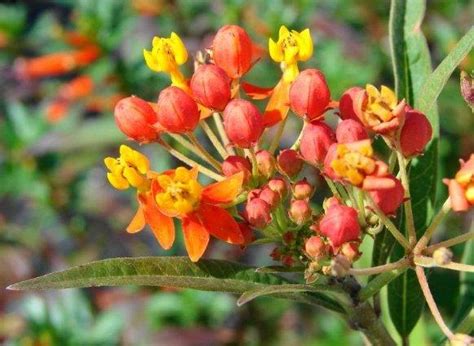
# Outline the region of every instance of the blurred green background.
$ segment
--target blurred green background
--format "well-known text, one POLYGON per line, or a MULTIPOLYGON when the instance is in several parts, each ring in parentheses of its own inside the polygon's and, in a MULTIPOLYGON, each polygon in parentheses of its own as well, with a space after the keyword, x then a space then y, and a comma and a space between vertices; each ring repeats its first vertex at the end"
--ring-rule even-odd
MULTIPOLYGON (((123 230, 137 207, 133 194, 115 191, 107 184, 102 159, 109 155, 115 156, 125 137, 115 128, 112 110, 117 98, 133 94, 151 101, 156 99, 160 89, 170 84, 167 76, 150 71, 143 62, 142 49, 150 47, 153 35, 168 36, 173 30, 182 37, 191 54, 209 46, 214 32, 223 24, 236 23, 246 28, 256 42, 266 47, 269 36, 276 37, 281 23, 298 30, 310 27, 315 45, 314 58, 303 65, 319 68, 325 73, 335 100, 349 87, 368 83, 393 85, 387 30, 389 1, 325 0, 269 1, 213 0, 59 0, 55 1, 3 1, 0 5, 0 341, 10 345, 210 345, 231 344, 254 345, 361 345, 363 341, 360 335, 350 330, 341 318, 324 310, 316 311, 280 300, 262 299, 240 308, 235 307, 235 297, 223 294, 144 288, 100 288, 37 293, 8 292, 3 288, 16 281, 85 262, 109 257, 184 254, 181 238, 171 251, 162 251, 149 231, 130 236, 123 230), (100 49, 99 56, 61 75, 36 77, 25 72, 26 59, 56 52, 70 52, 84 48, 81 40, 100 49), (77 77, 88 79, 87 89, 80 95, 64 97, 77 83, 77 77)), ((439 105, 442 128, 440 176, 448 176, 457 170, 459 157, 467 157, 474 149, 474 116, 459 94, 459 68, 441 94, 439 105)), ((422 28, 428 40, 434 65, 438 64, 473 23, 474 1, 430 0, 422 28)), ((430 281, 436 298, 449 322, 458 304, 459 286, 474 285, 454 272, 432 271, 430 281)), ((215 242, 205 256, 232 259, 252 264, 267 264, 272 247, 260 246, 243 251, 215 242)), ((247 75, 247 80, 266 86, 274 85, 280 75, 279 67, 266 58, 247 75)), ((414 331, 413 345, 437 344, 442 336, 427 313, 414 331)), ((176 163, 157 147, 150 145, 140 148, 152 158, 154 169, 162 170, 176 163)), ((467 217, 450 216, 437 239, 456 234, 470 223, 467 217)), ((455 248, 455 257, 472 257, 472 249, 455 248)), ((474 65, 472 53, 459 67, 470 72, 474 65)), ((361 265, 370 265, 370 243, 365 250, 361 265)), ((296 135, 287 127, 288 142, 296 135)), ((192 66, 191 61, 187 67, 189 76, 192 66)))

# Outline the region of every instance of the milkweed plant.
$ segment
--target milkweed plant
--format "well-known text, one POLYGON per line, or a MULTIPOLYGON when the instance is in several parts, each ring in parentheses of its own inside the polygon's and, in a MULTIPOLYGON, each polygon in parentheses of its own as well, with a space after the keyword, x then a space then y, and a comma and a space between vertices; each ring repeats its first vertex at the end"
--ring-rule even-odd
MULTIPOLYGON (((148 101, 135 96, 123 98, 115 106, 115 120, 124 137, 143 146, 161 147, 182 163, 176 168, 158 172, 151 169, 150 159, 143 153, 124 144, 119 147, 117 157, 105 157, 106 176, 111 185, 118 190, 132 189, 136 194, 136 212, 125 231, 134 234, 148 227, 164 250, 174 247, 176 227, 182 232, 188 257, 155 257, 106 259, 14 284, 9 289, 39 289, 133 284, 183 287, 240 294, 239 306, 264 294, 322 307, 341 315, 373 345, 393 345, 395 341, 379 318, 379 293, 387 284, 389 299, 404 299, 397 289, 399 280, 414 277, 418 282, 413 290, 421 293, 433 317, 451 345, 473 344, 473 337, 452 331, 441 315, 431 293, 426 274, 427 268, 437 267, 449 270, 473 272, 474 266, 457 262, 449 248, 473 239, 474 232, 470 231, 436 244, 429 243, 444 218, 449 212, 464 213, 474 206, 474 154, 462 160, 456 175, 443 179, 450 194, 444 202, 436 200, 436 186, 441 179, 436 174, 439 128, 436 110, 436 99, 448 77, 472 48, 474 33, 470 30, 437 69, 432 72, 426 43, 420 31, 410 31, 409 22, 403 21, 405 8, 392 3, 390 29, 395 87, 369 85, 351 87, 338 99, 333 98, 323 71, 310 67, 303 69, 300 65, 317 54, 310 30, 296 31, 281 25, 278 36, 269 39, 267 50, 255 44, 244 29, 236 25, 226 25, 218 30, 209 48, 195 54, 193 76, 186 76, 181 67, 190 60, 189 52, 178 34, 173 33, 168 37, 154 37, 150 48, 143 51, 145 63, 152 71, 169 75, 172 84, 159 92, 157 101, 148 101), (258 269, 222 260, 204 259, 207 247, 212 241, 222 241, 244 249, 266 243, 275 244, 270 257, 278 264, 258 269), (271 89, 246 82, 246 74, 267 55, 281 70, 281 78, 271 89), (360 243, 367 237, 375 238, 374 249, 381 255, 371 268, 353 267, 361 256, 360 243), (302 128, 291 145, 284 148, 281 139, 290 116, 298 120, 302 128), (428 63, 428 69, 419 67, 410 52, 415 50, 428 63), (326 122, 327 114, 338 115, 337 126, 326 122), (327 190, 314 184, 316 175, 328 186, 327 190), (205 142, 195 134, 198 127, 206 135, 205 142)), ((464 74, 463 95, 472 103, 472 82, 464 74)), ((397 326, 400 333, 405 339, 414 326, 397 326)), ((399 318, 395 309, 390 313, 394 322, 399 318)))

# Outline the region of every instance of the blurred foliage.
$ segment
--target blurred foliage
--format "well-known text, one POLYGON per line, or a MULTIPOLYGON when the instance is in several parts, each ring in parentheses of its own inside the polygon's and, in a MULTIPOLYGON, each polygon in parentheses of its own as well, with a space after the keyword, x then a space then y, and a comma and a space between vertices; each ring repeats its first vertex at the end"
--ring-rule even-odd
MULTIPOLYGON (((53 1, 5 1, 0 7, 0 282, 2 288, 13 282, 74 264, 107 257, 166 254, 156 244, 151 233, 143 232, 132 237, 123 231, 135 208, 134 196, 117 193, 106 184, 101 160, 126 139, 115 129, 112 113, 114 103, 120 96, 132 94, 151 100, 156 99, 159 90, 169 83, 165 75, 153 73, 143 64, 142 49, 150 47, 153 35, 166 36, 173 31, 179 33, 192 53, 208 46, 216 29, 225 24, 234 23, 244 26, 256 42, 266 47, 268 36, 276 37, 280 24, 297 29, 310 28, 315 42, 315 55, 305 66, 315 66, 324 71, 335 99, 352 85, 393 83, 387 33, 388 3, 372 0, 223 1, 155 0, 57 0, 53 1), (100 49, 100 56, 86 65, 59 75, 30 79, 19 73, 22 59, 78 49, 70 34, 79 35, 100 49), (94 85, 91 91, 77 99, 66 102, 57 95, 78 76, 88 76, 94 85)), ((343 320, 325 311, 313 315, 305 307, 262 298, 237 310, 234 297, 186 290, 167 292, 145 289, 107 289, 103 288, 29 295, 0 291, 0 340, 12 345, 103 345, 159 343, 163 345, 210 345, 228 343, 252 345, 275 344, 296 344, 307 345, 362 344, 361 336, 349 330, 343 320)), ((441 126, 441 176, 449 176, 458 168, 457 158, 465 156, 474 149, 474 118, 459 93, 459 69, 442 92, 439 102, 441 126)), ((423 27, 428 40, 435 67, 471 25, 474 1, 431 0, 423 27)), ((446 316, 452 318, 460 299, 459 286, 466 287, 468 278, 446 271, 434 271, 430 278, 436 298, 446 316)), ((221 244, 213 244, 209 256, 234 259, 259 265, 268 264, 271 247, 251 248, 244 253, 221 244)), ((279 78, 279 69, 267 58, 248 74, 248 80, 271 86, 279 78)), ((415 329, 416 344, 436 342, 442 337, 428 316, 415 329)), ((437 238, 456 234, 469 223, 466 219, 450 216, 437 238)), ((155 147, 150 154, 159 170, 172 166, 172 159, 155 147)), ((461 70, 473 71, 474 59, 472 54, 460 65, 461 70)), ((167 254, 182 253, 182 240, 167 254)), ((455 258, 463 256, 463 248, 456 247, 455 258)), ((361 262, 371 257, 369 246, 361 262)))

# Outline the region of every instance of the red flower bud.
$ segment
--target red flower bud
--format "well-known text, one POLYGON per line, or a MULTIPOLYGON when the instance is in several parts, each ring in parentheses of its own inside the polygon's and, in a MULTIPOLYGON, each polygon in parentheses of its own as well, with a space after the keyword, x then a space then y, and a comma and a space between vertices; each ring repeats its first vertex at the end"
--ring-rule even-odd
POLYGON ((219 29, 214 38, 212 46, 213 55, 212 56, 216 65, 220 67, 226 72, 228 76, 234 79, 239 78, 250 69, 252 61, 252 43, 250 37, 243 28, 235 25, 226 25, 219 29))
POLYGON ((157 121, 157 115, 151 106, 145 101, 135 96, 131 96, 120 100, 115 107, 114 113, 115 121, 119 129, 129 138, 141 142, 149 142, 155 140, 158 136, 158 132, 153 126, 157 121))
POLYGON ((265 150, 261 150, 256 153, 256 157, 258 172, 263 176, 268 179, 275 173, 275 159, 273 155, 269 152, 265 150))
POLYGON ((308 182, 306 178, 304 178, 304 179, 297 182, 293 185, 293 197, 298 200, 307 200, 311 198, 314 192, 314 187, 308 182))
POLYGON ((278 168, 281 173, 286 175, 289 177, 293 177, 297 175, 301 170, 303 166, 303 162, 299 156, 297 151, 290 149, 285 149, 280 152, 277 158, 277 162, 278 168))
POLYGON ((352 119, 360 122, 360 121, 356 114, 355 109, 354 99, 363 89, 359 87, 352 87, 344 92, 339 101, 340 118, 345 120, 348 119, 352 119))
POLYGON ((195 98, 199 103, 208 108, 222 111, 230 100, 231 96, 231 80, 221 68, 215 65, 210 64, 206 64, 198 67, 194 73, 190 83, 190 87, 195 98))
POLYGON ((364 179, 363 189, 368 190, 370 195, 378 207, 387 215, 394 215, 396 211, 403 201, 404 199, 404 190, 400 181, 392 175, 389 175, 384 177, 368 176, 364 179))
POLYGON ((332 129, 324 123, 319 121, 314 121, 314 122, 307 124, 303 131, 300 147, 300 153, 304 159, 312 164, 321 164, 325 157, 329 148, 335 141, 335 135, 332 129))
POLYGON ((269 181, 267 185, 269 188, 279 194, 280 198, 283 199, 285 198, 288 192, 288 189, 287 184, 285 180, 281 178, 274 178, 269 181))
POLYGON ((250 190, 247 196, 247 202, 248 202, 254 199, 259 197, 262 190, 263 189, 253 189, 251 190, 250 190))
POLYGON ((406 157, 410 157, 422 153, 427 143, 431 140, 432 134, 432 127, 429 121, 424 114, 415 110, 407 108, 405 115, 405 121, 400 134, 400 143, 403 155, 406 157))
POLYGON ((338 143, 333 143, 328 149, 323 164, 323 171, 324 175, 325 175, 332 180, 337 181, 341 180, 340 179, 340 178, 335 172, 331 166, 332 161, 336 159, 337 157, 337 149, 338 143))
POLYGON ((320 233, 328 238, 333 248, 337 248, 346 242, 358 240, 360 233, 360 227, 358 221, 357 211, 350 207, 342 205, 339 203, 330 204, 326 213, 320 221, 319 226, 320 233))
POLYGON ((158 122, 164 129, 172 133, 185 133, 192 132, 198 124, 200 117, 197 104, 188 94, 178 87, 171 86, 161 91, 157 102, 158 108, 158 122))
POLYGON ((257 108, 250 102, 242 99, 241 99, 235 99, 229 102, 224 111, 223 118, 224 116, 224 125, 225 131, 228 136, 230 141, 235 145, 242 148, 248 148, 254 145, 260 137, 263 131, 263 123, 261 115, 257 108))
POLYGON ((243 172, 244 176, 244 183, 247 183, 249 181, 251 174, 251 165, 248 159, 240 156, 232 155, 234 156, 229 156, 223 161, 222 166, 222 171, 225 176, 231 176, 240 172, 243 172))
POLYGON ((281 200, 279 194, 276 192, 270 189, 270 187, 266 186, 260 191, 259 198, 261 199, 268 203, 271 208, 273 209, 279 204, 281 200))
POLYGON ((354 142, 365 139, 368 139, 369 137, 366 130, 360 122, 352 119, 348 119, 340 122, 336 129, 336 138, 338 143, 347 143, 354 142))
POLYGON ((293 112, 301 116, 305 116, 310 120, 316 119, 323 115, 330 101, 330 91, 324 76, 321 71, 314 69, 308 69, 301 72, 291 86, 289 95, 290 101, 290 106, 293 112))
POLYGON ((266 227, 271 221, 271 209, 269 204, 263 200, 259 198, 255 198, 249 201, 248 201, 245 207, 245 216, 250 225, 256 228, 260 229, 266 227))
POLYGON ((362 254, 359 250, 359 246, 361 244, 358 242, 347 242, 342 245, 340 250, 340 254, 344 255, 350 262, 353 262, 359 258, 362 254))
POLYGON ((290 206, 289 213, 288 213, 290 218, 294 223, 298 225, 302 225, 309 221, 310 221, 312 215, 312 211, 308 201, 304 200, 295 200, 293 201, 292 201, 290 206))
POLYGON ((317 260, 323 258, 327 255, 328 251, 327 247, 322 238, 318 236, 312 236, 306 241, 305 246, 305 250, 308 255, 313 259, 317 260))

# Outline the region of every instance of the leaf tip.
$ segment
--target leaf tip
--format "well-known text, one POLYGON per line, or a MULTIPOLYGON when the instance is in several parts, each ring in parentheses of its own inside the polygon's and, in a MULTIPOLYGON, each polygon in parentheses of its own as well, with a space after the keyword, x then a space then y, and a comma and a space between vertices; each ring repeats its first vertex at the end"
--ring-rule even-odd
POLYGON ((6 287, 7 290, 16 291, 21 290, 21 287, 20 289, 17 283, 13 284, 12 284, 6 287))

